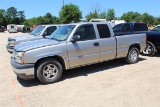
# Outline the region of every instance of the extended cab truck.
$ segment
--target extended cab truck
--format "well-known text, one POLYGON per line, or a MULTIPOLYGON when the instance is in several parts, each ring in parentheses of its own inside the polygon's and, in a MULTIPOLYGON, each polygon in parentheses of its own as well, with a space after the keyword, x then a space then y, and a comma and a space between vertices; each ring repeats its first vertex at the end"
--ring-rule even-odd
POLYGON ((25 42, 36 40, 42 39, 45 37, 43 36, 48 36, 52 34, 60 25, 42 25, 40 26, 39 26, 33 30, 30 34, 18 36, 13 37, 9 37, 8 40, 8 44, 6 46, 8 52, 11 53, 13 52, 14 46, 19 44, 25 42))
POLYGON ((11 63, 13 70, 20 78, 27 79, 32 79, 36 77, 43 83, 52 83, 57 81, 61 78, 63 70, 66 70, 78 67, 92 64, 124 57, 127 62, 131 64, 138 62, 139 52, 141 52, 145 49, 146 45, 146 35, 144 34, 125 35, 116 37, 113 32, 112 28, 109 23, 101 22, 87 22, 85 23, 77 23, 64 25, 60 27, 53 33, 47 38, 20 44, 15 47, 11 59, 11 63))
POLYGON ((160 51, 160 32, 154 31, 148 31, 148 28, 146 24, 144 23, 128 22, 130 23, 125 23, 119 24, 113 27, 113 30, 116 36, 126 35, 127 33, 127 35, 132 34, 136 34, 145 33, 147 36, 147 40, 148 40, 146 48, 141 54, 144 55, 149 56, 153 56, 155 54, 156 50, 159 51, 160 51))

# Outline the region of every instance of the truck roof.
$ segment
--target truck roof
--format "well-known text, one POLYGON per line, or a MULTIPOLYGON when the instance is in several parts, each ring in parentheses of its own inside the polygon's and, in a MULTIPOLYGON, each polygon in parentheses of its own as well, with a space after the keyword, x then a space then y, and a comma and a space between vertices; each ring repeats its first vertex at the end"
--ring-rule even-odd
POLYGON ((89 24, 105 24, 110 25, 110 23, 106 22, 80 22, 76 23, 64 24, 62 25, 76 25, 89 24))
POLYGON ((143 22, 127 22, 125 23, 119 23, 122 24, 128 24, 126 23, 133 24, 138 24, 136 23, 143 24, 147 24, 143 22))
POLYGON ((39 25, 42 26, 48 27, 51 26, 60 26, 62 24, 48 24, 46 25, 39 25))

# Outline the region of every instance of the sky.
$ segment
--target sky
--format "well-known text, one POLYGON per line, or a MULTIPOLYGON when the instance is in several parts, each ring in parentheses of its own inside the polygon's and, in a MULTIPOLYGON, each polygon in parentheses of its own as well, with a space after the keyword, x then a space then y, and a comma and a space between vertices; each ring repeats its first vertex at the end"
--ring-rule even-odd
MULTIPOLYGON (((139 12, 140 13, 144 13, 146 12, 154 16, 155 17, 160 17, 160 9, 159 4, 160 6, 160 0, 121 0, 122 1, 118 0, 64 0, 64 4, 67 4, 71 3, 79 6, 80 10, 82 11, 83 19, 85 19, 85 17, 91 10, 92 12, 92 8, 97 7, 101 7, 99 8, 103 11, 107 11, 107 10, 112 8, 115 10, 116 16, 116 17, 120 17, 123 13, 125 13, 129 11, 139 12)), ((61 9, 63 5, 63 0, 0 0, 0 9, 3 9, 8 10, 6 9, 12 6, 16 8, 17 8, 18 11, 22 11, 23 10, 25 11, 25 15, 27 19, 34 17, 42 16, 49 12, 53 15, 58 17, 59 16, 59 12, 61 9)))

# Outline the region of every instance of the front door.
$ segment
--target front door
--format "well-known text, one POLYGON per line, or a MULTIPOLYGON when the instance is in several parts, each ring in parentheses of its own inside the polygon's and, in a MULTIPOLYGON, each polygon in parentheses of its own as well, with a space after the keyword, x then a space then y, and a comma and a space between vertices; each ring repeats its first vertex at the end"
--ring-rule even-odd
POLYGON ((78 35, 80 36, 80 40, 74 43, 70 42, 67 43, 67 47, 69 60, 70 68, 76 67, 78 66, 87 65, 89 64, 98 62, 100 59, 100 48, 98 40, 96 38, 95 31, 93 25, 89 25, 91 24, 87 25, 84 25, 79 27, 74 35, 78 35))

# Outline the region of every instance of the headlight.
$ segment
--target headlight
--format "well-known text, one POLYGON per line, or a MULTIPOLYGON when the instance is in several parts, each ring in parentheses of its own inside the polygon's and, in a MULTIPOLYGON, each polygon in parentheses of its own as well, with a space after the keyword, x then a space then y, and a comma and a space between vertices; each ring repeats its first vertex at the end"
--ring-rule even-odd
POLYGON ((9 43, 8 44, 11 46, 15 46, 15 41, 17 40, 11 40, 7 42, 9 43))
POLYGON ((17 63, 24 64, 24 52, 17 52, 15 55, 15 60, 17 63))

